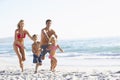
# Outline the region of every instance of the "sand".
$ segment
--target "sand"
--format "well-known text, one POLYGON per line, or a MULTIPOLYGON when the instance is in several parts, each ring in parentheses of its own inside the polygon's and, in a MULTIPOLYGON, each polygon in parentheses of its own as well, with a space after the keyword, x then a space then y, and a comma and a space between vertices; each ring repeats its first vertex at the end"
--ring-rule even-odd
MULTIPOLYGON (((39 67, 38 72, 39 73, 34 74, 34 70, 35 64, 32 63, 32 57, 28 57, 30 58, 26 60, 24 64, 24 72, 21 72, 18 62, 17 57, 10 57, 8 56, 7 58, 3 56, 0 56, 0 80, 120 80, 120 73, 119 62, 117 59, 118 65, 113 65, 113 63, 108 65, 93 65, 87 64, 87 62, 89 63, 93 61, 81 59, 77 58, 79 57, 73 58, 72 57, 66 58, 58 58, 58 60, 59 62, 55 72, 51 72, 49 69, 50 65, 49 60, 47 57, 45 61, 43 61, 43 65, 39 67), (84 63, 88 65, 80 65, 84 63), (77 61, 74 60, 76 59, 77 61), (75 61, 76 63, 73 62, 75 61), (64 60, 65 59, 67 60, 64 60), (80 60, 82 61, 79 61, 80 60)), ((106 61, 102 59, 103 60, 96 60, 96 62, 103 61, 106 61)), ((109 60, 107 61, 111 61, 113 60, 109 60)), ((91 64, 93 64, 92 62, 91 64)), ((94 63, 96 64, 98 63, 94 63)), ((114 63, 114 60, 113 61, 114 63)))

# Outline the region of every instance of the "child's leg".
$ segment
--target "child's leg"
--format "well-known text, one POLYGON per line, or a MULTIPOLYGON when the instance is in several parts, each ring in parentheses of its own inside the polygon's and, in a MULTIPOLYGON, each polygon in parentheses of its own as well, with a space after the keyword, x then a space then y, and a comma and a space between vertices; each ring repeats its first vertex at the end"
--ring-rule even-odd
POLYGON ((41 56, 39 56, 38 59, 39 66, 43 65, 42 64, 41 56))
POLYGON ((53 60, 51 55, 49 55, 50 62, 51 64, 50 69, 52 72, 53 64, 53 60))
POLYGON ((52 71, 54 63, 54 61, 55 60, 51 59, 51 65, 50 70, 52 71))
POLYGON ((35 73, 37 73, 37 71, 39 64, 37 62, 35 68, 35 73))
POLYGON ((57 64, 57 62, 56 58, 53 57, 51 60, 51 71, 55 71, 54 70, 57 64))
POLYGON ((57 65, 57 59, 54 57, 53 56, 54 62, 53 69, 54 71, 57 65))
POLYGON ((39 57, 35 55, 33 56, 36 57, 34 61, 36 63, 35 72, 36 73, 37 73, 38 67, 39 65, 40 67, 39 57))

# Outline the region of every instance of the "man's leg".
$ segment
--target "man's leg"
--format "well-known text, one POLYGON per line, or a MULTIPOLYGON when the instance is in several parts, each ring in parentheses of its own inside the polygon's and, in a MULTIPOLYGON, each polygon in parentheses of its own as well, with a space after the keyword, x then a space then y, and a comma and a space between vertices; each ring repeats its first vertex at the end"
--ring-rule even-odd
POLYGON ((47 52, 48 45, 44 45, 41 47, 43 50, 40 55, 41 59, 44 60, 45 59, 45 55, 46 55, 48 51, 47 52))

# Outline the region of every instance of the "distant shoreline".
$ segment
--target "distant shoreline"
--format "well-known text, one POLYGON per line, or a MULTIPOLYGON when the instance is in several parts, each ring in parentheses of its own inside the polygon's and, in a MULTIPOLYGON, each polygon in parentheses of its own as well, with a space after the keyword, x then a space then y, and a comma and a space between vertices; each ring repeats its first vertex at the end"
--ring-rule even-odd
MULTIPOLYGON (((106 37, 97 37, 85 38, 72 38, 68 39, 70 38, 66 39, 58 39, 61 40, 88 40, 101 39, 117 39, 115 38, 120 39, 120 36, 114 36, 108 37, 110 36, 106 37)), ((12 37, 6 37, 0 38, 1 39, 14 39, 14 37, 10 36, 12 37)), ((27 36, 27 38, 28 38, 28 37, 27 36)))

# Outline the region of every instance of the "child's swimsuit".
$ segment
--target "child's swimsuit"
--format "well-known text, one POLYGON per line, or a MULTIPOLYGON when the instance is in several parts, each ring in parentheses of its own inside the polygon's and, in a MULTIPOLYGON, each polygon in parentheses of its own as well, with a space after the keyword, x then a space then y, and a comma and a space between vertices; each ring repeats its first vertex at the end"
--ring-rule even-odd
POLYGON ((33 63, 42 63, 40 56, 35 55, 34 53, 33 55, 33 63))
MULTIPOLYGON (((53 51, 57 50, 58 46, 59 45, 55 46, 51 46, 50 50, 54 50, 53 51)), ((52 59, 54 57, 51 55, 49 55, 49 58, 52 59)))
POLYGON ((59 47, 57 46, 51 46, 51 49, 49 50, 54 50, 54 51, 59 47))
POLYGON ((52 59, 54 57, 51 55, 49 55, 49 59, 52 59))

